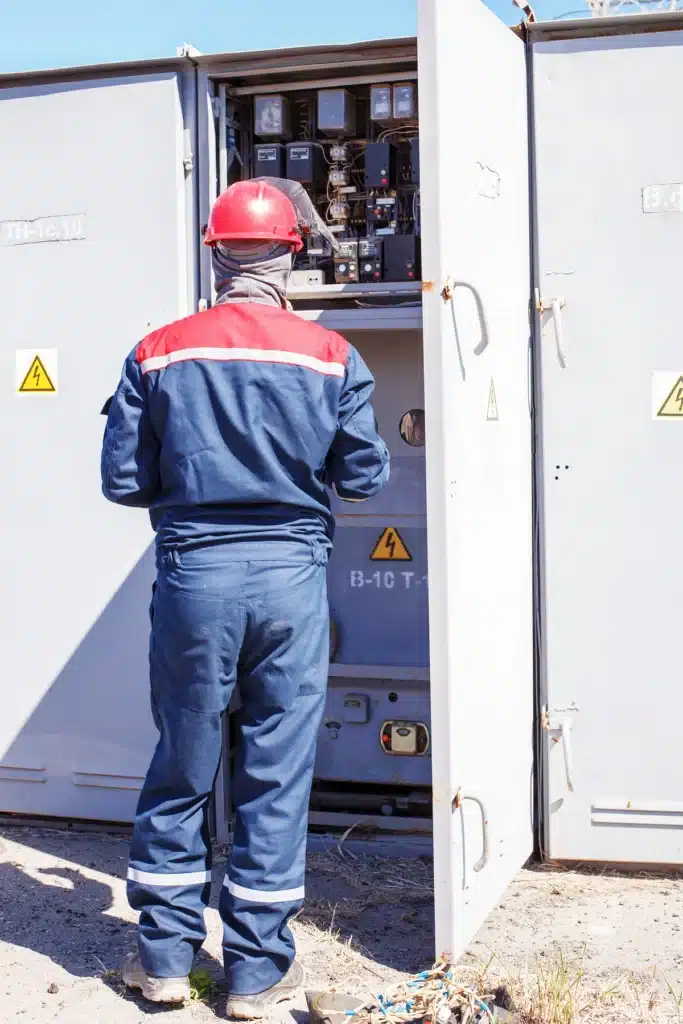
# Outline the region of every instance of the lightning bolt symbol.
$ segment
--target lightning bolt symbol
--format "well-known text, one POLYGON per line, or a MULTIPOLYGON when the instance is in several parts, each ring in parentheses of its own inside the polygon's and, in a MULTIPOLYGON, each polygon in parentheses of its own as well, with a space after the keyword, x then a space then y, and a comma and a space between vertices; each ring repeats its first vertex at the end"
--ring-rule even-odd
POLYGON ((41 371, 40 366, 36 365, 33 374, 33 378, 36 382, 36 386, 39 387, 40 385, 40 379, 41 371))
MULTIPOLYGON (((386 539, 386 546, 390 553, 390 558, 393 559, 394 557, 395 547, 396 541, 395 541, 393 532, 389 532, 386 539)), ((683 388, 680 389, 683 391, 683 388)))
POLYGON ((683 412, 683 386, 678 388, 675 400, 679 405, 679 411, 683 412))

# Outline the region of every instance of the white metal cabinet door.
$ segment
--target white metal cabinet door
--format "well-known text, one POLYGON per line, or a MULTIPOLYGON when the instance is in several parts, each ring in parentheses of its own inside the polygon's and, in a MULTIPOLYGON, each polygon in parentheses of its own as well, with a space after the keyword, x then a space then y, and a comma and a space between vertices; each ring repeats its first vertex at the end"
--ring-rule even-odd
POLYGON ((539 284, 545 300, 561 297, 564 356, 559 359, 552 316, 548 312, 542 342, 543 485, 545 532, 545 641, 549 726, 549 809, 546 852, 556 859, 667 863, 683 862, 682 744, 683 694, 679 676, 683 603, 677 561, 681 540, 683 417, 652 418, 683 371, 680 292, 683 257, 683 137, 678 129, 683 81, 683 32, 535 43, 533 52, 539 242, 539 284), (651 375, 668 370, 659 396, 660 381, 651 375))
POLYGON ((176 74, 15 87, 0 92, 0 131, 5 157, 0 164, 0 454, 2 473, 0 605, 2 609, 0 656, 0 811, 113 820, 130 820, 156 737, 149 709, 147 673, 148 611, 153 574, 152 537, 146 512, 110 506, 101 495, 99 473, 103 403, 115 389, 126 354, 147 331, 186 312, 186 255, 181 105, 176 74), (16 394, 16 350, 57 351, 56 394, 16 394))
POLYGON ((437 952, 462 950, 519 867, 532 852, 532 753, 533 743, 531 453, 529 386, 529 294, 528 150, 525 54, 521 42, 477 0, 421 0, 419 27, 427 486, 428 522, 436 928, 437 952), (448 281, 455 282, 453 303, 440 295, 448 281))

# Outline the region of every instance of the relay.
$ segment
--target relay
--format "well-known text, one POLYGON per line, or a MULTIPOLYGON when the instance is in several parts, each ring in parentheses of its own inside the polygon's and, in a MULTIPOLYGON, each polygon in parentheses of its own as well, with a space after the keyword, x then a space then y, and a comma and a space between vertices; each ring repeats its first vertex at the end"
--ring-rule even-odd
POLYGON ((335 283, 341 284, 348 283, 357 283, 359 279, 358 264, 358 254, 359 246, 358 241, 352 240, 341 240, 339 243, 339 250, 334 259, 334 265, 335 283))
POLYGON ((418 279, 418 237, 414 235, 391 235, 383 239, 384 245, 384 281, 409 281, 418 279))
POLYGON ((366 216, 369 229, 374 228, 374 232, 370 231, 369 233, 377 233, 388 234, 394 232, 396 228, 396 196, 384 196, 373 194, 367 199, 366 210, 366 216))
POLYGON ((383 142, 368 143, 365 152, 365 185, 369 188, 392 188, 395 184, 396 152, 395 147, 388 141, 383 142))
POLYGON ((361 283, 369 283, 381 281, 382 277, 382 239, 375 237, 359 239, 358 248, 359 274, 361 283))

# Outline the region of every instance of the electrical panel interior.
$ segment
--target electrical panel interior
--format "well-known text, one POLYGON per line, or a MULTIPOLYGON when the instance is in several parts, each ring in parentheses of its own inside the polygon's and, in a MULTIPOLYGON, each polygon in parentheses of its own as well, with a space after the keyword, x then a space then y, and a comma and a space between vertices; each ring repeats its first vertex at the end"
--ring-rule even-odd
POLYGON ((420 217, 419 128, 416 81, 408 79, 398 82, 358 84, 338 87, 284 90, 228 99, 226 115, 229 156, 228 184, 250 177, 270 176, 294 179, 305 187, 339 246, 336 252, 320 237, 306 236, 304 249, 295 258, 296 279, 315 285, 383 285, 389 282, 412 282, 420 279, 420 217))

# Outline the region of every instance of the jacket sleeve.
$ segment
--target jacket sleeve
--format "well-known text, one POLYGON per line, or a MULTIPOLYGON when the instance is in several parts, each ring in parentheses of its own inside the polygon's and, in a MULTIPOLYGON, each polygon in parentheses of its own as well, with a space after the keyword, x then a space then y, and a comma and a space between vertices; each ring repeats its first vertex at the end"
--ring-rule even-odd
POLYGON ((389 453, 377 430, 377 424, 370 401, 375 383, 372 374, 356 350, 351 345, 340 400, 337 431, 326 461, 326 482, 343 501, 363 501, 377 494, 389 479, 389 453))
POLYGON ((150 420, 146 384, 133 351, 125 362, 120 382, 109 406, 101 456, 101 477, 103 494, 108 500, 121 505, 146 508, 150 506, 160 492, 159 457, 159 444, 150 420))

